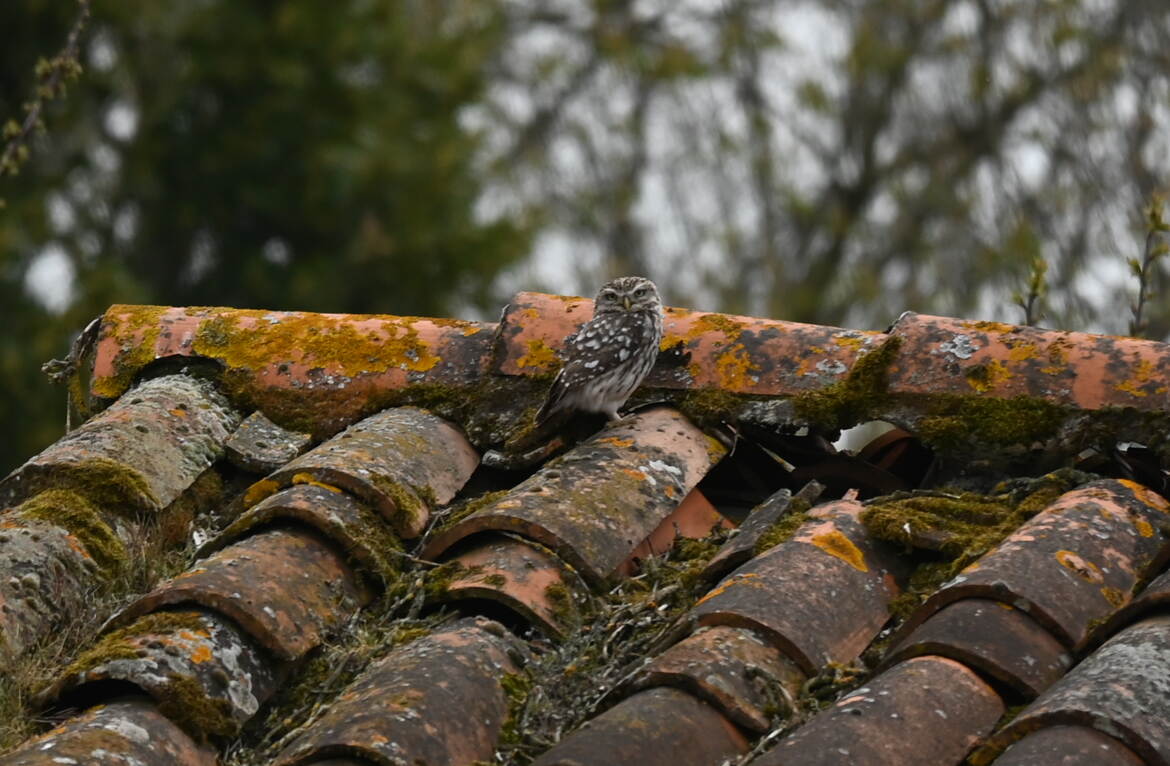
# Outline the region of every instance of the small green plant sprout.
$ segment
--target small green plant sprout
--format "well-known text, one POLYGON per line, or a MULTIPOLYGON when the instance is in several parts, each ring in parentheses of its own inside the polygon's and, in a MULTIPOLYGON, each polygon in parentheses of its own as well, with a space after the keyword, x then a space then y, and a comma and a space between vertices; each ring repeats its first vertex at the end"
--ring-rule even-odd
POLYGON ((1165 196, 1159 193, 1154 195, 1146 211, 1146 242, 1141 260, 1130 258, 1129 263, 1131 271, 1138 280, 1138 290, 1134 301, 1131 305, 1131 318, 1129 326, 1129 335, 1136 337, 1143 337, 1147 327, 1144 311, 1146 305, 1153 296, 1152 282, 1158 260, 1170 253, 1170 225, 1164 215, 1166 200, 1165 196))
POLYGON ((1041 255, 1034 255, 1031 260, 1026 293, 1018 291, 1013 294, 1013 303, 1021 308, 1024 313, 1023 324, 1028 325, 1035 325, 1045 317, 1043 310, 1043 302, 1048 292, 1047 272, 1048 266, 1047 262, 1041 255))

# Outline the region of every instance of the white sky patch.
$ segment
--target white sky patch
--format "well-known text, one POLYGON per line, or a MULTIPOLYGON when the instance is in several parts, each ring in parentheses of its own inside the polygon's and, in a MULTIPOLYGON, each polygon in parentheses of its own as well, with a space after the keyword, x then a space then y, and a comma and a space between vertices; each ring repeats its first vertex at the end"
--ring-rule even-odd
POLYGON ((57 192, 51 192, 46 199, 46 205, 50 226, 55 234, 63 234, 69 231, 74 227, 76 220, 74 208, 64 196, 57 192))
POLYGON ((139 117, 139 111, 129 103, 123 100, 115 101, 107 110, 104 119, 104 126, 107 133, 116 140, 125 142, 131 140, 137 132, 139 117))
POLYGON ((24 282, 26 291, 51 313, 60 314, 68 308, 74 298, 76 273, 73 263, 62 246, 57 243, 50 243, 35 257, 26 273, 24 282))

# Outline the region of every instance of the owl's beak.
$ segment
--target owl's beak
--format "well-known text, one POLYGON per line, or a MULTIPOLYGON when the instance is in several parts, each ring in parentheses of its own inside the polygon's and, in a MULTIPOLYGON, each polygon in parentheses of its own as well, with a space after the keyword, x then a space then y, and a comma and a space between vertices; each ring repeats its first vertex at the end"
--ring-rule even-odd
POLYGON ((630 310, 631 306, 631 302, 629 296, 623 296, 623 304, 626 311, 630 310))

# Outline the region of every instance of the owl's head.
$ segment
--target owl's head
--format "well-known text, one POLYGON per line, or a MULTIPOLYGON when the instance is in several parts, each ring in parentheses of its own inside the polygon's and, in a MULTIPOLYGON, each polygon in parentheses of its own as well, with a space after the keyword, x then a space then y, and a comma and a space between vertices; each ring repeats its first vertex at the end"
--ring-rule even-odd
POLYGON ((608 282, 601 287, 595 300, 595 315, 610 313, 643 312, 660 313, 662 308, 661 300, 656 287, 652 281, 643 277, 629 276, 615 279, 608 282))

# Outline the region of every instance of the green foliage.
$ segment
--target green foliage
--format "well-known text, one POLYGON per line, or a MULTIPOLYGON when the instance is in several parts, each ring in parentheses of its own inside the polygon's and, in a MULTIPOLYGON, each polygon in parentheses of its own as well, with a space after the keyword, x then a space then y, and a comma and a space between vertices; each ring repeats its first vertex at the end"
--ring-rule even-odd
MULTIPOLYGON (((527 252, 528 226, 520 217, 488 221, 474 211, 481 190, 474 159, 482 138, 461 124, 461 111, 481 97, 504 30, 494 2, 348 2, 324 4, 236 3, 215 0, 205 3, 164 2, 138 7, 107 2, 96 11, 80 47, 86 71, 63 100, 44 104, 47 131, 17 178, 0 178, 10 215, 0 220, 0 304, 5 324, 0 349, 0 421, 9 435, 0 451, 0 474, 62 434, 66 393, 48 386, 38 369, 43 361, 63 355, 73 334, 113 302, 200 305, 447 316, 463 305, 492 305, 488 292, 495 274, 527 252), (62 315, 47 311, 23 289, 28 268, 50 241, 61 247, 75 271, 74 298, 62 315)), ((78 8, 42 0, 15 0, 0 11, 7 42, 0 54, 0 123, 16 118, 37 83, 77 71, 38 63, 65 40, 78 8)))

